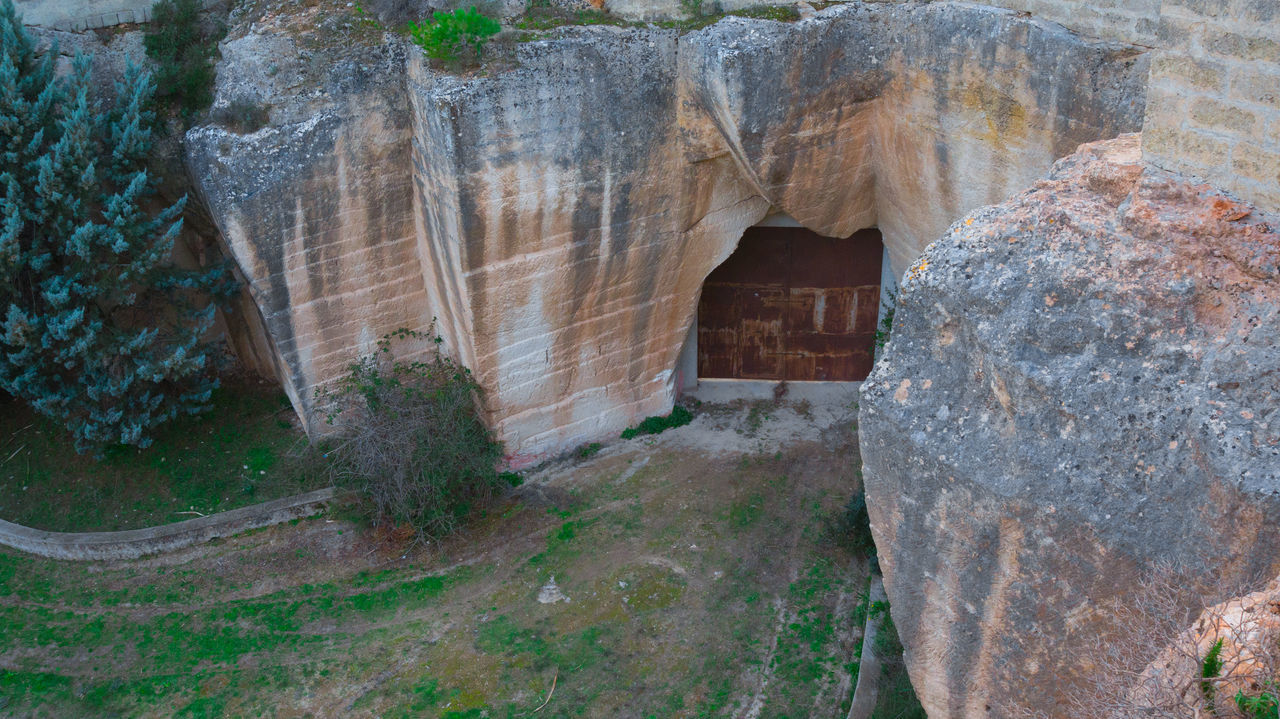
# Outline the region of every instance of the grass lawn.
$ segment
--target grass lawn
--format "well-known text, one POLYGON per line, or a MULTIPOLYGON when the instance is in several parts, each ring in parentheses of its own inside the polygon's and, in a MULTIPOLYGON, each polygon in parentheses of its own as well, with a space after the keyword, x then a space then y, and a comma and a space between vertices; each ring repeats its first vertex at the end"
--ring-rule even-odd
POLYGON ((0 715, 172 717, 623 717, 829 717, 847 714, 861 630, 853 612, 866 585, 866 563, 832 543, 826 526, 856 487, 859 462, 849 422, 776 447, 759 437, 788 422, 804 430, 807 420, 788 410, 773 411, 753 435, 744 410, 715 430, 707 413, 688 426, 614 445, 535 475, 466 533, 428 551, 381 543, 351 523, 324 517, 278 526, 158 557, 127 562, 59 563, 0 550, 0 715))
POLYGON ((179 418, 145 450, 122 446, 109 449, 101 460, 76 453, 72 441, 53 423, 18 402, 0 403, 0 519, 51 531, 106 531, 138 528, 188 519, 198 516, 319 488, 324 484, 304 475, 300 462, 290 460, 289 453, 305 443, 305 435, 296 428, 290 403, 277 386, 253 383, 226 384, 214 393, 212 410, 206 414, 179 418))

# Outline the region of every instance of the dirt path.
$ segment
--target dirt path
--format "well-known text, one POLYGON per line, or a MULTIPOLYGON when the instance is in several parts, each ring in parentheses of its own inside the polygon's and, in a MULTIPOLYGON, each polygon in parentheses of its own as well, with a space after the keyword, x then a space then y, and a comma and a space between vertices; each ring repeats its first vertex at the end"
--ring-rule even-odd
POLYGON ((516 717, 542 706, 538 717, 834 717, 846 710, 858 633, 849 611, 864 583, 859 563, 833 545, 823 526, 855 489, 858 462, 848 408, 758 405, 704 407, 693 424, 661 435, 612 444, 590 459, 558 463, 536 472, 509 502, 444 547, 412 553, 379 544, 349 522, 325 518, 264 530, 212 545, 134 563, 67 564, 0 553, 0 716, 379 716, 516 717))

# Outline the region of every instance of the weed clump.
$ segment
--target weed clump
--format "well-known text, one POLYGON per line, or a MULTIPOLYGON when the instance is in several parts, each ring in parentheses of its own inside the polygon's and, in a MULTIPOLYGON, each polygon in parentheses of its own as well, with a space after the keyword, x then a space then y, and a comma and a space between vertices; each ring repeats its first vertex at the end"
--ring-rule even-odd
POLYGON ((624 430, 621 434, 621 439, 630 439, 642 435, 658 434, 668 429, 687 425, 692 421, 693 415, 686 407, 676 405, 670 414, 663 416, 651 416, 645 419, 639 425, 624 430))
POLYGON ((251 99, 243 98, 234 99, 225 107, 214 112, 214 120, 239 134, 251 134, 266 126, 269 121, 269 110, 251 99))
POLYGON ((366 498, 369 517, 378 527, 411 527, 413 536, 422 541, 435 541, 457 530, 468 515, 490 502, 502 488, 517 484, 520 476, 496 471, 503 449, 480 420, 477 410, 481 389, 469 371, 441 352, 441 339, 431 330, 425 333, 402 329, 382 337, 375 352, 350 365, 349 374, 331 391, 316 394, 332 408, 327 421, 340 423, 340 433, 325 451, 335 484, 357 490, 366 498), (411 341, 426 345, 425 360, 405 361, 392 359, 392 341, 411 341))
POLYGON ((1262 692, 1256 696, 1249 696, 1240 691, 1234 696, 1237 707, 1243 715, 1249 719, 1280 719, 1280 684, 1273 680, 1264 681, 1262 692))
POLYGON ((410 23, 408 27, 411 39, 420 47, 429 58, 451 63, 461 62, 467 60, 478 61, 489 38, 500 31, 501 25, 495 20, 484 15, 473 6, 467 10, 457 9, 450 13, 437 12, 433 14, 433 20, 430 24, 410 23))

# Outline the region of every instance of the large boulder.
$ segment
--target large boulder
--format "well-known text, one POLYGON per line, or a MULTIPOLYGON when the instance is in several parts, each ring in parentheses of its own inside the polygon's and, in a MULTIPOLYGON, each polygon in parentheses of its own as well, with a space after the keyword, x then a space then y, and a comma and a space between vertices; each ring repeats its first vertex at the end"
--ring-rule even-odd
POLYGON ((925 252, 905 274, 892 342, 862 390, 860 430, 868 504, 896 625, 900 629, 913 682, 930 717, 1005 717, 1025 709, 1070 717, 1067 700, 1090 684, 1099 651, 1116 619, 1105 607, 1138 591, 1140 569, 1165 560, 1225 580, 1280 569, 1280 348, 1280 239, 1278 222, 1209 188, 1141 164, 1138 135, 1090 145, 1056 164, 1048 178, 1005 203, 968 214, 925 252))

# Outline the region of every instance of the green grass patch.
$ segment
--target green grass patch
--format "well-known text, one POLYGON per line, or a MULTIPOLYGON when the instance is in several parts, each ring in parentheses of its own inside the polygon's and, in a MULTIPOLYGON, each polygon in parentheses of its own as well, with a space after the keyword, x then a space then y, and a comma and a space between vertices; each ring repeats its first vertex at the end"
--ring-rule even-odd
POLYGON ((753 524, 759 519, 763 512, 765 501, 764 496, 758 492, 734 502, 729 511, 729 521, 731 526, 736 529, 743 529, 753 524))
POLYGON ((677 405, 667 416, 651 416, 643 420, 639 425, 624 430, 621 434, 622 439, 631 439, 638 436, 657 434, 669 429, 687 425, 692 421, 693 415, 687 408, 677 405))
MULTIPOLYGON (((1 716, 272 716, 301 707, 314 712, 394 717, 491 716, 544 716, 720 717, 740 715, 759 700, 762 716, 844 716, 849 702, 835 689, 854 669, 852 648, 839 640, 852 625, 850 606, 866 579, 819 530, 849 486, 845 457, 824 451, 807 461, 831 463, 787 474, 794 457, 769 454, 739 469, 735 458, 660 447, 623 484, 617 482, 629 459, 637 460, 651 449, 634 443, 609 461, 564 464, 572 512, 517 503, 456 539, 408 557, 320 519, 191 552, 180 565, 151 560, 105 564, 53 562, 0 551, 0 641, 13 660, 0 675, 1 716), (542 604, 536 596, 552 575, 568 600, 542 604), (760 677, 770 675, 762 697, 760 677)), ((268 461, 245 453, 243 463, 268 461)))
POLYGON ((108 448, 101 459, 76 453, 69 437, 53 422, 15 401, 0 406, 0 518, 35 528, 56 531, 106 531, 131 529, 173 522, 304 492, 325 485, 291 454, 305 442, 305 434, 294 428, 292 407, 277 387, 241 384, 215 390, 212 410, 202 415, 182 418, 160 432, 151 448, 143 449, 121 445, 108 448))

